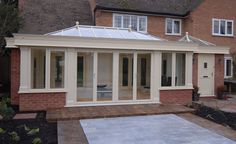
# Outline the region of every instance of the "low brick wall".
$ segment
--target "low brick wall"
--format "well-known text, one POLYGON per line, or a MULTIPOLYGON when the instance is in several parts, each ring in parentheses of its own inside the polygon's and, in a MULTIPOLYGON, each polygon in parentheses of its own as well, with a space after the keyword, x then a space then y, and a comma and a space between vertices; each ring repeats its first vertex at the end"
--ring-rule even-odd
POLYGON ((183 105, 188 103, 191 102, 192 102, 192 90, 160 90, 160 102, 163 104, 179 104, 183 105))
POLYGON ((19 105, 20 112, 21 111, 37 111, 50 109, 57 108, 61 108, 65 106, 66 100, 66 94, 64 93, 32 93, 28 94, 28 93, 26 94, 20 94, 19 105))

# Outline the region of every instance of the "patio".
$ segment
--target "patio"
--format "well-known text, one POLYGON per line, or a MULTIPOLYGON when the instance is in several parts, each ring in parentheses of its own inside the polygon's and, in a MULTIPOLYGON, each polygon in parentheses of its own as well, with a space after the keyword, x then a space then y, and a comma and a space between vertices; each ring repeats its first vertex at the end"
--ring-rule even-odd
POLYGON ((73 120, 88 119, 95 118, 104 118, 111 117, 132 116, 149 115, 164 114, 168 114, 173 113, 171 114, 188 113, 192 113, 196 110, 183 106, 179 105, 171 105, 151 104, 142 104, 138 105, 121 105, 105 106, 75 107, 68 107, 57 109, 52 109, 47 111, 47 115, 46 117, 48 121, 52 121, 73 120))
POLYGON ((89 144, 95 144, 103 143, 101 144, 112 143, 139 143, 146 144, 155 143, 168 144, 173 143, 177 144, 182 143, 199 143, 204 144, 208 143, 223 144, 221 143, 229 144, 233 144, 235 139, 234 131, 226 127, 219 125, 207 120, 203 119, 192 114, 179 114, 177 115, 170 114, 166 115, 141 116, 127 117, 110 118, 100 119, 90 119, 71 121, 58 121, 58 143, 61 144, 68 143, 74 144, 78 143, 89 144))

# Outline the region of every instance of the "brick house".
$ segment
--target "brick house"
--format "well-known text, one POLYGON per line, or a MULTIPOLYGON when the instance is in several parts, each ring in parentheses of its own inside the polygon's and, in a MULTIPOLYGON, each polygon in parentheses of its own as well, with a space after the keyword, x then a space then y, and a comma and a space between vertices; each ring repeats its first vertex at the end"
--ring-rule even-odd
MULTIPOLYGON (((222 0, 193 0, 188 1, 182 0, 158 0, 154 1, 136 0, 86 0, 65 2, 51 1, 19 0, 20 9, 25 20, 25 25, 20 32, 22 35, 15 35, 15 40, 9 40, 8 46, 12 48, 12 86, 11 91, 12 99, 12 103, 20 105, 20 110, 44 110, 48 108, 53 108, 67 106, 81 105, 79 94, 90 93, 80 89, 86 83, 93 83, 91 95, 93 95, 92 102, 99 100, 98 95, 104 95, 104 91, 99 91, 100 88, 106 85, 112 92, 111 103, 95 103, 98 104, 120 104, 119 94, 124 93, 131 93, 131 98, 136 101, 121 101, 125 103, 159 102, 164 103, 184 104, 191 101, 191 90, 193 85, 201 86, 200 88, 201 96, 215 96, 217 87, 224 84, 224 74, 227 78, 232 76, 232 59, 228 54, 226 45, 231 47, 231 52, 234 52, 234 32, 233 30, 235 18, 233 14, 235 2, 229 0, 227 4, 222 0), (41 40, 46 38, 53 39, 51 36, 46 37, 42 35, 53 31, 52 35, 69 36, 64 33, 75 30, 76 26, 71 28, 66 28, 72 25, 75 20, 80 20, 80 24, 102 26, 103 29, 113 29, 108 27, 118 27, 117 31, 133 29, 131 33, 137 31, 143 35, 150 34, 157 37, 161 40, 165 39, 171 41, 182 41, 180 42, 163 42, 163 47, 167 49, 160 49, 153 53, 146 54, 145 49, 140 49, 142 54, 140 58, 132 49, 126 54, 117 53, 111 49, 112 56, 104 54, 104 63, 113 59, 113 64, 107 63, 107 65, 112 65, 113 77, 105 82, 98 83, 103 80, 96 77, 99 75, 99 58, 96 52, 77 53, 76 57, 65 48, 64 55, 64 60, 72 62, 74 61, 66 56, 69 52, 72 58, 77 58, 77 67, 83 68, 86 65, 93 65, 93 70, 96 78, 91 81, 92 74, 87 77, 83 76, 83 71, 77 70, 77 92, 70 90, 68 79, 73 80, 73 77, 68 78, 68 73, 61 71, 60 75, 64 74, 65 78, 63 86, 56 81, 52 82, 45 77, 50 74, 50 67, 46 74, 41 74, 45 81, 37 81, 34 76, 37 72, 31 69, 30 75, 30 69, 23 66, 28 62, 22 56, 29 57, 35 54, 32 47, 45 47, 46 51, 37 51, 42 53, 40 61, 52 57, 52 50, 47 50, 47 45, 54 48, 62 46, 57 44, 52 46, 48 43, 43 45, 29 41, 34 38, 38 38, 41 40), (138 101, 139 92, 149 91, 149 101, 138 101), (152 69, 156 63, 155 60, 160 64, 154 75, 152 69), (51 85, 64 87, 62 89, 51 89, 51 85), (96 62, 87 57, 88 53, 96 58, 96 62), (228 11, 216 11, 217 7, 224 8, 228 11), (32 76, 28 78, 19 71, 23 71, 27 74, 32 76), (151 82, 150 77, 155 77, 157 82, 151 82), (173 49, 168 49, 167 46, 174 44, 173 49), (121 93, 118 85, 124 86, 121 93), (96 63, 85 63, 86 59, 96 63), (33 8, 32 5, 38 5, 37 9, 33 8), (71 8, 65 12, 60 10, 71 8), (121 73, 113 73, 116 69, 121 73), (36 90, 31 87, 37 87, 41 89, 36 90), (28 79, 35 80, 32 84, 28 79), (114 75, 120 75, 118 80, 114 75), (24 35, 25 34, 40 34, 36 35, 24 35), (182 49, 178 47, 188 48, 190 49, 182 49), (118 64, 119 68, 113 67, 118 64), (64 29, 61 31, 55 31, 59 29, 64 29), (136 66, 141 64, 141 68, 136 66), (143 67, 147 70, 142 71, 143 67), (127 91, 126 87, 131 89, 127 91), (204 18, 200 17, 204 14, 204 18), (23 39, 27 41, 20 41, 23 39)), ((57 52, 54 59, 60 63, 59 57, 63 58, 63 54, 57 52)), ((36 61, 30 64, 36 67, 37 58, 41 56, 35 56, 36 61)), ((138 47, 134 41, 130 46, 138 47)), ((92 27, 95 31, 102 27, 92 27)), ((88 101, 82 104, 92 105, 88 101)), ((108 41, 116 42, 115 38, 108 41)), ((86 29, 86 26, 77 26, 86 29)), ((59 80, 60 82, 61 76, 57 75, 59 80)), ((64 45, 64 47, 70 47, 70 45, 64 45)), ((147 49, 146 51, 150 51, 153 49, 147 49)), ((151 47, 148 43, 146 46, 151 47)), ((94 49, 100 48, 95 46, 94 49)))

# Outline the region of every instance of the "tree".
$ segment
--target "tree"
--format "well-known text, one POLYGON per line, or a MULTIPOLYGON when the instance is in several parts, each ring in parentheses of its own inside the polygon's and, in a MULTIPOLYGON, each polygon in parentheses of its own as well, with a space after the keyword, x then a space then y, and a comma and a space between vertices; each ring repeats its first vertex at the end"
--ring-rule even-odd
POLYGON ((19 32, 18 31, 20 27, 20 24, 21 18, 20 18, 17 6, 18 6, 18 1, 16 0, 0 0, 0 53, 2 54, 6 54, 6 49, 4 49, 6 44, 5 43, 4 37, 10 37, 12 36, 12 32, 13 33, 19 32))

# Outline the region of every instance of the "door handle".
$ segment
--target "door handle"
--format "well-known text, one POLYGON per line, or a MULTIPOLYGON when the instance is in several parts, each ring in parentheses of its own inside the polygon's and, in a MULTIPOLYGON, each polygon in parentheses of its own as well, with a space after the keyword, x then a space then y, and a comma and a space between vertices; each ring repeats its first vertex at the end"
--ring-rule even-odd
POLYGON ((208 76, 203 76, 203 78, 208 78, 208 76))

